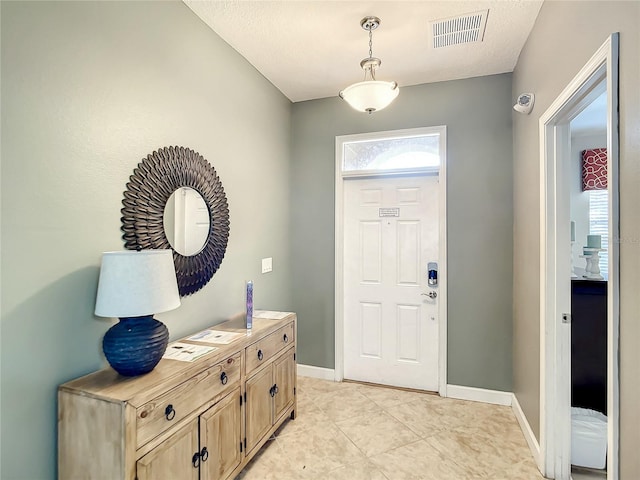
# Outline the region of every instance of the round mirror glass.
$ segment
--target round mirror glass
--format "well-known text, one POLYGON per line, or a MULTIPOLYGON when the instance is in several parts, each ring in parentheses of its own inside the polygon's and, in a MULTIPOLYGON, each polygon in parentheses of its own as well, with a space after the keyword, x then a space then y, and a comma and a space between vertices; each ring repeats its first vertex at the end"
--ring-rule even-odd
POLYGON ((166 236, 173 249, 184 256, 192 256, 198 254, 205 246, 209 235, 210 225, 210 219, 209 210, 202 196, 195 190, 189 187, 181 187, 173 192, 165 206, 163 217, 163 225, 166 236))

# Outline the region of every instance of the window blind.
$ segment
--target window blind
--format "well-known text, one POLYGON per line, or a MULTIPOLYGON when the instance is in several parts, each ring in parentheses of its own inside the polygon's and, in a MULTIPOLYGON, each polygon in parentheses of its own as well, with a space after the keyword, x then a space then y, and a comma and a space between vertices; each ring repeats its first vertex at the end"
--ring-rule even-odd
POLYGON ((601 245, 604 250, 599 253, 600 257, 600 268, 601 272, 607 279, 608 269, 608 257, 609 249, 608 226, 608 190, 589 190, 589 234, 594 235, 601 235, 602 240, 601 245))

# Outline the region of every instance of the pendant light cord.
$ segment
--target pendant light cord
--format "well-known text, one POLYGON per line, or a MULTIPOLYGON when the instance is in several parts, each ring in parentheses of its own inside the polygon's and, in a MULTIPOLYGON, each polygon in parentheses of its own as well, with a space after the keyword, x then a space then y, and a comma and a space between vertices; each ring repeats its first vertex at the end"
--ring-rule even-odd
MULTIPOLYGON (((366 82, 367 78, 367 70, 370 74, 370 76, 373 81, 375 81, 375 72, 374 67, 370 65, 365 69, 364 74, 364 79, 366 82)), ((372 59, 372 27, 369 25, 367 29, 369 33, 369 59, 372 59)))

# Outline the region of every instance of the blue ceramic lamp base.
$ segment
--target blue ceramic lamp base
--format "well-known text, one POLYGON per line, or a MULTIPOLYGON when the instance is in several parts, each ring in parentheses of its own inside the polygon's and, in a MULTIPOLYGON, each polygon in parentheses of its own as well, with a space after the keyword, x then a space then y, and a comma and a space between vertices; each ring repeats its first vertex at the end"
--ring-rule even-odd
POLYGON ((169 334, 166 326, 149 315, 141 317, 124 317, 107 331, 103 339, 103 351, 111 367, 123 376, 136 376, 150 372, 159 362, 166 350, 168 344, 169 334))

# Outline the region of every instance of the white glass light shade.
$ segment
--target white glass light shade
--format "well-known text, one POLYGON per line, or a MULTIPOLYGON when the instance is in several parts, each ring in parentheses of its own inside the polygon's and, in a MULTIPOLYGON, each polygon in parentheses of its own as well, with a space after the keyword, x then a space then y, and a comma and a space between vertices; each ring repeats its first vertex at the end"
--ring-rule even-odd
POLYGON ((134 251, 104 252, 102 259, 95 310, 96 316, 109 317, 134 317, 150 315, 176 309, 180 302, 172 250, 143 250, 134 251))
POLYGON ((381 110, 389 105, 399 94, 399 89, 396 82, 376 81, 363 81, 351 85, 340 92, 340 97, 347 101, 350 106, 358 111, 371 113, 375 111, 381 110))

